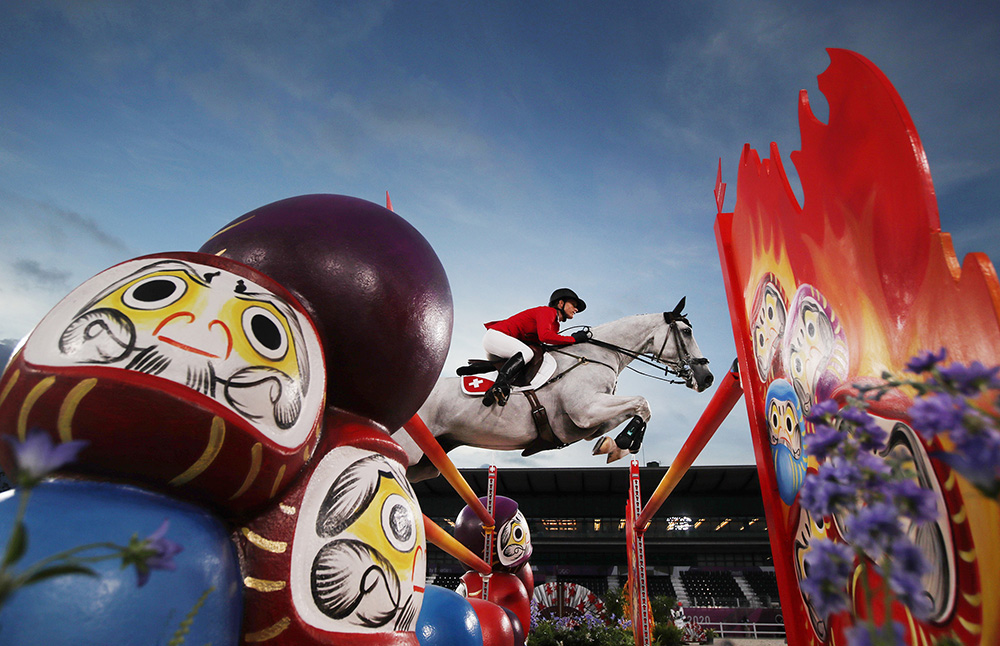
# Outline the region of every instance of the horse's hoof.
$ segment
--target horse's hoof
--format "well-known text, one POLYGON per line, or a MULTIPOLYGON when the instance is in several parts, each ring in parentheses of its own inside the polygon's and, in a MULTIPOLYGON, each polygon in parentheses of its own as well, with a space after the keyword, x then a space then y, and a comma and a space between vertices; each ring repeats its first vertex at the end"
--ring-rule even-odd
POLYGON ((612 442, 610 438, 604 435, 603 437, 599 438, 593 448, 592 455, 609 454, 612 450, 612 442))
POLYGON ((616 446, 608 454, 607 459, 607 463, 609 464, 618 460, 622 458, 629 453, 627 450, 621 449, 616 446))
POLYGON ((482 404, 486 407, 491 407, 495 403, 496 399, 495 394, 492 389, 487 391, 484 395, 482 399, 482 404))
POLYGON ((611 453, 611 438, 606 435, 602 437, 597 438, 597 442, 594 446, 594 449, 591 455, 603 455, 607 453, 611 453))

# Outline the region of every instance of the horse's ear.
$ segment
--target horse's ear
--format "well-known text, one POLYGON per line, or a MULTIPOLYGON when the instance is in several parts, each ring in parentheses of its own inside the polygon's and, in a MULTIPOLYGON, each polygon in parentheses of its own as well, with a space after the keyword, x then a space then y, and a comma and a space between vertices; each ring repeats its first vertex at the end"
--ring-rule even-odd
POLYGON ((672 313, 677 316, 681 316, 686 302, 686 296, 683 296, 677 305, 673 310, 672 313))

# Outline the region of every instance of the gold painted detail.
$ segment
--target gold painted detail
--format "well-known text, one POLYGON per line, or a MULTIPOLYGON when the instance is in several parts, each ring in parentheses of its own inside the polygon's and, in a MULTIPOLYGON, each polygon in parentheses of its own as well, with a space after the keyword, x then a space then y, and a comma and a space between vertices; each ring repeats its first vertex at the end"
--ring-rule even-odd
POLYGON ((979 635, 982 630, 981 624, 970 622, 963 617, 959 616, 957 618, 965 630, 974 635, 979 635))
POLYGON ((944 484, 945 489, 950 492, 954 489, 956 483, 956 479, 955 472, 951 471, 948 476, 944 484))
POLYGON ((283 513, 287 515, 294 516, 297 512, 296 507, 292 506, 283 503, 279 503, 279 508, 283 513))
POLYGON ((974 548, 973 550, 963 551, 960 550, 958 553, 962 560, 968 563, 973 563, 976 559, 976 554, 974 548))
POLYGON ((271 592, 283 590, 286 586, 286 581, 260 579, 248 576, 243 579, 244 585, 248 588, 262 592, 271 592))
POLYGON ((276 623, 269 627, 259 631, 245 634, 243 639, 247 642, 257 643, 267 641, 276 637, 287 629, 291 622, 290 618, 286 616, 277 621, 276 623))
POLYGON ((239 489, 234 495, 229 498, 233 500, 244 494, 250 487, 257 476, 260 470, 262 455, 262 443, 256 442, 251 449, 251 463, 250 468, 245 480, 239 489))
POLYGON ((286 465, 282 464, 279 469, 276 477, 271 489, 270 493, 269 498, 273 498, 276 494, 280 485, 286 470, 286 465))
POLYGON ((0 406, 3 402, 9 394, 19 378, 20 374, 20 369, 13 371, 11 378, 0 393, 0 406))
POLYGON ((81 382, 72 388, 65 398, 60 408, 57 421, 57 429, 61 442, 67 442, 72 441, 72 421, 78 406, 84 398, 96 385, 98 380, 95 378, 90 378, 81 382))
POLYGON ((188 469, 171 480, 169 484, 179 486, 186 484, 206 470, 218 455, 224 442, 225 436, 225 421, 216 415, 212 421, 208 443, 204 452, 188 469))
POLYGON ((248 217, 232 224, 221 229, 210 237, 209 241, 213 240, 216 237, 254 218, 255 214, 248 217))
POLYGON ((265 538, 254 532, 248 528, 245 527, 240 530, 250 543, 259 548, 274 553, 283 553, 287 550, 288 542, 270 540, 265 538))
POLYGON ((17 424, 18 437, 22 442, 26 440, 28 418, 33 407, 37 401, 54 383, 56 378, 51 376, 46 378, 34 386, 25 398, 20 411, 17 424))
POLYGON ((961 524, 965 522, 967 517, 967 508, 963 505, 959 512, 956 513, 951 516, 951 519, 954 524, 961 524))
POLYGON ((982 596, 980 592, 974 595, 971 595, 967 593, 963 593, 964 600, 974 607, 979 607, 982 602, 982 596))

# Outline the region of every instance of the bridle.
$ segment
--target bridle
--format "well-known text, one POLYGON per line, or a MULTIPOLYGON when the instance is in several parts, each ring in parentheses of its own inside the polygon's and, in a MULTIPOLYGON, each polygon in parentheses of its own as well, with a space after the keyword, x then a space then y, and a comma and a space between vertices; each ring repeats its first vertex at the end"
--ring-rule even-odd
POLYGON ((686 384, 693 374, 692 366, 709 364, 709 360, 704 357, 693 357, 687 348, 685 344, 677 323, 681 321, 687 325, 689 329, 693 327, 685 315, 672 312, 664 312, 663 317, 668 326, 668 333, 664 337, 663 344, 656 354, 650 353, 644 354, 603 341, 596 339, 588 339, 588 343, 622 354, 651 367, 663 368, 665 377, 660 377, 643 372, 630 366, 625 366, 640 375, 650 378, 677 384, 686 384), (662 357, 671 336, 673 336, 678 356, 677 360, 667 360, 662 357), (680 381, 668 378, 671 374, 678 377, 680 381))

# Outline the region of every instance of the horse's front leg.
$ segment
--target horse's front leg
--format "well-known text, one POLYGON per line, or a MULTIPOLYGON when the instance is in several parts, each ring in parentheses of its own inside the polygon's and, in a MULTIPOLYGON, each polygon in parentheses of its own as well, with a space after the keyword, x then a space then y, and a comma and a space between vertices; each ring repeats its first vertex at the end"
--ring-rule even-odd
POLYGON ((626 396, 598 393, 588 397, 586 401, 577 406, 566 406, 567 415, 574 424, 580 428, 591 431, 590 437, 602 435, 624 422, 638 416, 644 423, 649 421, 651 413, 647 400, 640 396, 626 396))
POLYGON ((586 404, 568 412, 570 418, 578 427, 590 430, 589 439, 601 437, 594 449, 594 454, 607 454, 609 463, 619 459, 630 453, 637 453, 651 414, 647 400, 640 396, 622 396, 607 394, 597 394, 589 399, 586 404), (603 435, 629 419, 629 424, 614 441, 603 435))

